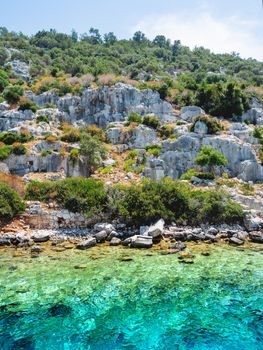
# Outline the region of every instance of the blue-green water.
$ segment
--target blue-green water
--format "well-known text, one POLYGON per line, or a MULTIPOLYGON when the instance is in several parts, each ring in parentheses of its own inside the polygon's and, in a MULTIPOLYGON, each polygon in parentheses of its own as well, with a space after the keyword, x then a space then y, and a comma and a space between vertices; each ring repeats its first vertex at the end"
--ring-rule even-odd
POLYGON ((209 246, 210 256, 201 256, 201 247, 191 248, 196 256, 194 264, 181 264, 177 255, 161 255, 159 251, 154 252, 102 247, 83 252, 72 250, 60 253, 50 252, 36 259, 26 256, 12 257, 13 251, 0 250, 0 350, 28 349, 66 350, 71 349, 109 350, 122 349, 135 350, 156 349, 160 350, 185 349, 263 350, 263 255, 259 247, 242 251, 237 248, 209 246), (122 261, 123 257, 133 257, 132 261, 122 261))

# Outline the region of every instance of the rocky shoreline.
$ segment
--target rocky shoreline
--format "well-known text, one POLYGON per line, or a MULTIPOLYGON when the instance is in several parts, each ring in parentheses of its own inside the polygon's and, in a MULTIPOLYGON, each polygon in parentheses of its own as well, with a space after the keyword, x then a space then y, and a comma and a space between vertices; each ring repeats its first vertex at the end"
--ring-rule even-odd
POLYGON ((225 243, 236 246, 241 246, 247 243, 263 243, 263 230, 253 231, 248 232, 242 226, 231 226, 225 225, 196 227, 172 225, 166 226, 162 219, 150 226, 141 226, 140 229, 133 229, 123 224, 117 223, 97 223, 91 229, 85 228, 56 229, 44 230, 30 230, 22 232, 14 232, 3 229, 0 238, 0 247, 20 248, 28 250, 35 256, 44 251, 46 243, 56 251, 61 252, 70 249, 86 250, 102 243, 106 243, 110 246, 124 246, 128 248, 139 248, 149 249, 163 242, 167 245, 167 249, 171 253, 181 252, 186 249, 188 243, 225 243))

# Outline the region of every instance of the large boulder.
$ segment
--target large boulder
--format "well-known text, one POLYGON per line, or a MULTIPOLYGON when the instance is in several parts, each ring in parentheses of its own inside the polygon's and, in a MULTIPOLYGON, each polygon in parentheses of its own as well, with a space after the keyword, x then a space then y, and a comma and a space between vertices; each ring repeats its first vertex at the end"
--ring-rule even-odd
POLYGON ((252 213, 247 213, 244 218, 244 225, 247 230, 247 231, 251 232, 253 231, 257 231, 263 228, 263 220, 261 217, 253 215, 252 213))
POLYGON ((121 244, 121 239, 116 237, 113 237, 110 242, 110 246, 117 246, 121 244))
POLYGON ((206 124, 206 123, 203 122, 199 120, 195 123, 194 130, 194 132, 202 136, 205 136, 203 135, 208 134, 208 128, 206 124))
POLYGON ((151 248, 153 244, 153 238, 148 236, 143 236, 137 235, 132 237, 131 238, 130 247, 135 248, 151 248))
POLYGON ((115 231, 115 227, 112 224, 108 223, 98 223, 96 224, 95 224, 93 229, 94 229, 95 232, 99 232, 104 231, 108 234, 107 235, 111 233, 113 231, 115 231))
POLYGON ((159 237, 163 234, 164 230, 164 225, 165 223, 163 219, 158 220, 155 224, 150 226, 146 232, 143 234, 147 233, 147 235, 152 237, 155 238, 159 237))
POLYGON ((101 230, 103 231, 97 232, 98 233, 94 234, 94 238, 95 237, 97 242, 100 243, 105 242, 108 236, 108 234, 105 230, 101 230))
POLYGON ((142 149, 145 148, 150 145, 157 144, 160 142, 157 136, 157 134, 155 130, 146 126, 142 125, 139 126, 131 130, 131 136, 128 141, 130 148, 138 149, 142 149))
POLYGON ((76 248, 80 250, 85 250, 95 246, 97 242, 96 239, 97 238, 92 237, 88 237, 86 240, 82 241, 77 244, 76 248))
POLYGON ((263 243, 263 232, 256 231, 254 232, 250 232, 249 235, 250 240, 255 243, 263 243))
POLYGON ((45 231, 39 231, 41 232, 36 232, 32 235, 31 239, 32 238, 35 243, 45 242, 49 241, 50 237, 50 236, 49 232, 45 231))
POLYGON ((238 138, 244 142, 254 144, 258 143, 258 141, 257 139, 253 137, 253 133, 254 129, 246 124, 244 123, 234 123, 230 126, 229 131, 230 133, 238 138))
POLYGON ((201 108, 196 106, 185 106, 187 107, 182 107, 180 113, 180 118, 188 122, 193 122, 195 118, 201 115, 205 115, 205 111, 201 108))
POLYGON ((260 108, 253 108, 249 110, 245 113, 244 113, 242 117, 242 121, 246 122, 245 121, 255 125, 263 125, 263 109, 262 107, 260 108))
POLYGON ((122 144, 126 143, 127 137, 127 132, 124 132, 124 129, 121 127, 113 127, 108 129, 107 130, 105 134, 106 134, 107 141, 112 144, 122 144))

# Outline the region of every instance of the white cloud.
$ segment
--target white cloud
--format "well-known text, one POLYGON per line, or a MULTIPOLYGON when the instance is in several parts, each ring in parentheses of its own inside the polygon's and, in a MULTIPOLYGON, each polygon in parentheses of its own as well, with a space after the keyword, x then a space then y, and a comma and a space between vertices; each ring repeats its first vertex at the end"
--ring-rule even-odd
POLYGON ((132 28, 131 33, 140 30, 144 32, 151 39, 160 34, 164 35, 173 40, 180 40, 184 45, 188 45, 192 48, 196 46, 203 46, 216 53, 237 52, 243 57, 252 57, 263 61, 263 37, 260 38, 256 33, 256 29, 260 28, 260 24, 255 21, 244 20, 234 16, 221 19, 216 18, 206 10, 205 12, 199 9, 191 14, 185 13, 154 15, 147 16, 143 18, 132 28))

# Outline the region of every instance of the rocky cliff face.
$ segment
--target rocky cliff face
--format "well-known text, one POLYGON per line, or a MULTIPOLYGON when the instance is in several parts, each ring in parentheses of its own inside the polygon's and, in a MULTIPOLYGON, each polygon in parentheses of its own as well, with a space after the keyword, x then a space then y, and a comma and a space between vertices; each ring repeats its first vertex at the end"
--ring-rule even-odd
POLYGON ((33 101, 40 106, 45 106, 48 102, 57 105, 58 109, 64 113, 64 118, 68 120, 72 123, 79 122, 83 122, 89 124, 94 124, 103 128, 107 126, 110 122, 121 121, 132 112, 137 113, 141 115, 154 114, 162 120, 174 120, 172 105, 167 102, 160 99, 159 93, 151 90, 140 90, 130 85, 119 83, 112 87, 104 86, 95 89, 89 88, 85 90, 81 96, 76 96, 68 95, 60 97, 51 92, 47 92, 40 95, 35 95, 28 92, 28 97, 33 101))
POLYGON ((177 179, 189 169, 195 166, 195 159, 203 146, 210 146, 219 151, 227 158, 228 162, 227 166, 222 169, 230 174, 230 176, 237 177, 246 181, 263 181, 263 167, 257 161, 256 154, 251 145, 243 142, 234 136, 229 136, 227 137, 219 135, 213 136, 207 135, 203 136, 196 133, 187 133, 174 142, 166 141, 163 145, 160 157, 157 159, 150 160, 148 169, 146 169, 146 175, 155 180, 159 180, 166 176, 177 179))
POLYGON ((0 164, 5 164, 9 170, 10 173, 15 175, 24 176, 25 174, 32 173, 59 172, 63 171, 66 177, 75 176, 89 177, 89 170, 86 165, 85 160, 80 158, 77 162, 73 163, 69 157, 64 157, 57 153, 49 154, 43 157, 41 154, 31 153, 33 154, 19 155, 21 156, 12 155, 10 156, 0 164))

